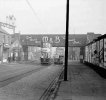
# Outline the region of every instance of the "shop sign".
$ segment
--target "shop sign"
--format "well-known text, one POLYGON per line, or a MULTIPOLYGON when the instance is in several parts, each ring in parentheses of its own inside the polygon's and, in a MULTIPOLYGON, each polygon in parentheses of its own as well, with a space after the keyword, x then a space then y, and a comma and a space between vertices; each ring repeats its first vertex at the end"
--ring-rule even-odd
MULTIPOLYGON (((42 42, 49 43, 60 43, 60 37, 58 36, 54 36, 53 38, 48 36, 44 36, 41 38, 42 42)), ((36 43, 40 43, 40 41, 36 38, 32 38, 32 36, 26 36, 26 40, 33 41, 36 43)))
MULTIPOLYGON (((55 35, 51 34, 53 35, 28 35, 24 37, 26 38, 23 37, 21 41, 23 46, 23 44, 26 45, 24 44, 29 45, 39 45, 37 44, 42 45, 42 43, 49 43, 53 45, 51 46, 63 46, 61 47, 65 46, 65 35, 55 35)), ((69 46, 80 46, 86 43, 84 43, 85 41, 85 39, 81 39, 80 37, 76 37, 76 38, 69 37, 69 46)))
POLYGON ((49 43, 43 43, 43 48, 50 48, 51 46, 51 44, 49 43))
POLYGON ((48 36, 43 36, 42 39, 43 42, 55 43, 59 43, 60 41, 60 37, 59 36, 55 36, 54 40, 53 38, 49 38, 48 36))
MULTIPOLYGON (((103 66, 103 44, 105 46, 103 43, 103 39, 101 39, 100 42, 100 47, 99 51, 101 56, 100 57, 100 61, 103 66)), ((105 40, 104 39, 104 41, 105 41, 105 40)))
POLYGON ((5 48, 9 48, 11 46, 8 44, 4 44, 4 45, 5 48))

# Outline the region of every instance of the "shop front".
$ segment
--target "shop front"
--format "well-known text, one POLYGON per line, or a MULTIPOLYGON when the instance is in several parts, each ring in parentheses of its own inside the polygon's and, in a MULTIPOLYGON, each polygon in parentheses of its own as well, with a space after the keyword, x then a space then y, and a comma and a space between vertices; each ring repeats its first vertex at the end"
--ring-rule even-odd
POLYGON ((23 50, 21 45, 17 39, 11 46, 9 52, 9 56, 10 62, 13 61, 19 61, 23 60, 23 50))
POLYGON ((9 51, 10 45, 8 44, 4 44, 3 42, 3 47, 2 54, 2 58, 3 62, 8 62, 9 51))

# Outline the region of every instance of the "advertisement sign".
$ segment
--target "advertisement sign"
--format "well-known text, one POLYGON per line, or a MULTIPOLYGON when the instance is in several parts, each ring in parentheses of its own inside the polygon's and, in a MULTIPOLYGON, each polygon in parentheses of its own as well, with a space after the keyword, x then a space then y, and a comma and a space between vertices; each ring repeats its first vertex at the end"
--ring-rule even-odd
POLYGON ((106 68, 106 39, 104 39, 104 68, 106 68))
POLYGON ((91 64, 92 60, 92 45, 89 45, 89 61, 91 64))
POLYGON ((43 43, 43 48, 51 48, 51 44, 49 43, 43 43))
POLYGON ((88 57, 89 59, 89 53, 88 46, 86 46, 85 49, 85 61, 88 61, 89 63, 88 57))
POLYGON ((39 60, 40 56, 41 56, 41 51, 40 53, 41 49, 42 48, 32 46, 28 46, 28 60, 39 60))
POLYGON ((100 47, 99 49, 100 45, 98 40, 96 43, 96 48, 97 52, 96 57, 96 65, 99 65, 99 51, 100 47))
POLYGON ((101 39, 100 42, 100 52, 99 50, 100 54, 100 67, 103 67, 103 39, 101 39))
MULTIPOLYGON (((31 46, 35 45, 41 47, 42 45, 42 43, 48 43, 52 44, 53 47, 64 47, 65 45, 65 34, 44 34, 42 35, 22 35, 20 36, 20 40, 22 45, 29 45, 29 46, 33 45, 31 46)), ((82 46, 86 44, 86 35, 79 34, 81 35, 69 35, 69 46, 82 46)))
POLYGON ((92 44, 92 63, 95 64, 96 62, 96 53, 95 55, 96 47, 96 42, 92 44))
POLYGON ((64 48, 60 47, 57 47, 56 50, 56 54, 60 55, 64 55, 65 50, 64 52, 64 48))

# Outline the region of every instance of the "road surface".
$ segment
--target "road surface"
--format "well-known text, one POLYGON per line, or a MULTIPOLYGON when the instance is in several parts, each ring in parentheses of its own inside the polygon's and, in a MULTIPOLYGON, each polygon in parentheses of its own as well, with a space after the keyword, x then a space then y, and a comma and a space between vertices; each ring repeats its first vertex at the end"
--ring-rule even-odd
POLYGON ((58 72, 60 72, 60 71, 62 67, 63 66, 55 65, 57 66, 53 65, 47 66, 36 65, 38 66, 34 65, 17 64, 13 64, 9 65, 3 65, 6 67, 4 67, 0 65, 1 69, 0 70, 0 100, 39 100, 39 99, 45 90, 56 76, 57 76, 58 72))

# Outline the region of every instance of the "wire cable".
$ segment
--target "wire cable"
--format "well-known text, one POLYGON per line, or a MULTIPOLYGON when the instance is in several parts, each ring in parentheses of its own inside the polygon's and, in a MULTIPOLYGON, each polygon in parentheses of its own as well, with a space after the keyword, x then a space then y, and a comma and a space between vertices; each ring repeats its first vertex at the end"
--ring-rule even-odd
POLYGON ((44 27, 46 26, 42 24, 42 23, 38 16, 37 15, 37 14, 33 8, 28 0, 26 0, 27 3, 30 8, 34 14, 36 18, 37 18, 41 25, 43 25, 43 27, 44 27))

